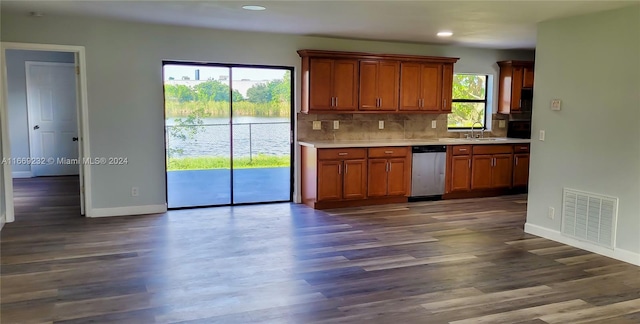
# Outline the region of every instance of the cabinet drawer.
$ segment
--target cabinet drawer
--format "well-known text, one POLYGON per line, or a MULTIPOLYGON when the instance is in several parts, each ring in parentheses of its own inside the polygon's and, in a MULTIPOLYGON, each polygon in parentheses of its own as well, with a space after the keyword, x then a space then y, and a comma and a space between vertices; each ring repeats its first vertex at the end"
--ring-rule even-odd
POLYGON ((372 158, 389 157, 406 157, 409 151, 409 147, 379 147, 375 148, 369 148, 368 156, 372 158))
POLYGON ((530 150, 530 144, 514 144, 514 152, 517 153, 528 153, 530 150))
POLYGON ((469 145, 455 145, 457 146, 452 146, 452 153, 454 156, 459 155, 470 155, 471 153, 471 146, 469 145))
POLYGON ((496 145, 488 144, 486 145, 474 145, 473 148, 473 153, 476 154, 503 154, 512 153, 513 151, 513 146, 511 145, 496 145))
POLYGON ((366 157, 366 149, 362 148, 363 149, 357 148, 347 148, 343 149, 318 149, 318 160, 334 160, 338 159, 342 160, 347 159, 362 159, 366 157))

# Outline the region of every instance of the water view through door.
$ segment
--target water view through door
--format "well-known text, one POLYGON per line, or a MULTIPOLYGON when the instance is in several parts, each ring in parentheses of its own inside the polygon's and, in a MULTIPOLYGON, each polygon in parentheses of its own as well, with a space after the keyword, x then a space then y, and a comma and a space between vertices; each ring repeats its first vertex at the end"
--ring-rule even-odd
POLYGON ((169 208, 177 208, 284 201, 290 201, 292 192, 291 169, 291 72, 291 68, 255 67, 174 63, 164 63, 166 153, 167 167, 167 199, 169 208))

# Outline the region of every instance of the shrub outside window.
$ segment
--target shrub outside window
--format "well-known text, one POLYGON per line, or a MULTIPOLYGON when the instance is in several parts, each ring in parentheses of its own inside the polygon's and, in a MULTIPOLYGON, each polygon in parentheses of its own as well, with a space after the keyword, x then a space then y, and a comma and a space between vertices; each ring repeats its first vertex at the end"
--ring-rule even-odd
MULTIPOLYGON (((448 129, 470 129, 474 123, 479 122, 485 130, 487 99, 487 75, 475 74, 454 74, 453 85, 452 111, 448 116, 448 129)), ((480 128, 477 123, 475 128, 480 128)))

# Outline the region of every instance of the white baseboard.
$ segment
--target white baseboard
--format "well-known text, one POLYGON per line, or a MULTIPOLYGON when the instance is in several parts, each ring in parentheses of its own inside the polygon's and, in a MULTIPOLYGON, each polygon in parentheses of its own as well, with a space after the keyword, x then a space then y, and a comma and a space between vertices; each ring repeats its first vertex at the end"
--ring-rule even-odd
POLYGON ((30 171, 12 171, 12 178, 32 178, 33 176, 32 172, 30 171))
POLYGON ((527 233, 542 237, 548 239, 588 251, 615 259, 640 266, 640 253, 630 251, 618 248, 614 248, 613 250, 594 245, 590 243, 564 236, 558 231, 553 230, 529 223, 526 223, 524 230, 527 233))
POLYGON ((95 208, 86 211, 86 216, 91 218, 100 217, 124 216, 137 215, 152 214, 163 213, 167 211, 167 207, 165 203, 161 205, 132 206, 128 207, 104 208, 95 208))

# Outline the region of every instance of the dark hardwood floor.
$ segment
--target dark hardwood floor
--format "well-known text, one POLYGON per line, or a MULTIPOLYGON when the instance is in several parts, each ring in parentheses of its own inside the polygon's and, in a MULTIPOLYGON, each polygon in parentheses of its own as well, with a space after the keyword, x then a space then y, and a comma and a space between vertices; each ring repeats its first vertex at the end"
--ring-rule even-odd
POLYGON ((294 203, 175 211, 159 215, 88 219, 79 217, 78 200, 73 198, 78 187, 71 178, 42 178, 16 185, 17 222, 5 225, 1 233, 1 323, 246 323, 250 322, 289 323, 640 323, 640 268, 524 233, 526 196, 440 201, 336 210, 321 212, 294 203))

